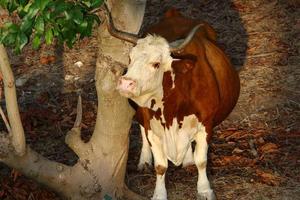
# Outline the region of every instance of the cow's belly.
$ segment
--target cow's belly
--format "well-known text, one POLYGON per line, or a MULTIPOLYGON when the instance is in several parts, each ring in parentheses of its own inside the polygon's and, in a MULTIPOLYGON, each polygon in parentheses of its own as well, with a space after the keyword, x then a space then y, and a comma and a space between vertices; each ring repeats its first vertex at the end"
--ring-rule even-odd
POLYGON ((205 127, 200 123, 195 115, 191 115, 184 117, 180 128, 176 118, 174 117, 172 125, 168 128, 164 129, 164 128, 159 120, 153 119, 150 121, 151 131, 154 136, 159 138, 160 146, 161 144, 163 152, 167 157, 167 158, 177 166, 181 164, 189 147, 191 143, 194 139, 196 133, 200 131, 205 127))

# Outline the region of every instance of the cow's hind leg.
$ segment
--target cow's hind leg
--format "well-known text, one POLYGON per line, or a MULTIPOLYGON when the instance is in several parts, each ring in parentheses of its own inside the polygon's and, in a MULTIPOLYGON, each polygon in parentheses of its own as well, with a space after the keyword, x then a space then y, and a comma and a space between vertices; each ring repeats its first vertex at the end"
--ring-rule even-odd
POLYGON ((196 166, 197 166, 198 172, 197 192, 198 192, 197 196, 197 200, 215 200, 216 198, 212 189, 211 190, 210 184, 207 177, 206 170, 207 160, 207 156, 208 146, 206 138, 207 134, 204 128, 203 127, 203 131, 198 132, 195 138, 196 144, 196 145, 194 153, 194 158, 196 166))
POLYGON ((168 165, 168 161, 166 156, 164 153, 161 141, 162 140, 151 132, 153 131, 149 131, 148 133, 148 137, 151 144, 151 148, 153 155, 156 174, 156 184, 152 200, 167 200, 167 193, 165 185, 165 175, 168 165))
POLYGON ((151 166, 152 164, 152 155, 150 146, 148 141, 146 135, 144 127, 140 125, 141 132, 142 138, 142 148, 140 157, 138 165, 138 170, 143 171, 141 170, 145 169, 147 164, 151 166))

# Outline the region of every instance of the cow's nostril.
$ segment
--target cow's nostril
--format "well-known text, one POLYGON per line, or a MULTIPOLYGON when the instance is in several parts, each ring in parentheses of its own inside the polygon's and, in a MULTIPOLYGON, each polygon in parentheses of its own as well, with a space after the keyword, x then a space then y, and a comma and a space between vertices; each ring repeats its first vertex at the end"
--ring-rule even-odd
POLYGON ((131 82, 130 81, 129 86, 133 86, 133 82, 131 82))

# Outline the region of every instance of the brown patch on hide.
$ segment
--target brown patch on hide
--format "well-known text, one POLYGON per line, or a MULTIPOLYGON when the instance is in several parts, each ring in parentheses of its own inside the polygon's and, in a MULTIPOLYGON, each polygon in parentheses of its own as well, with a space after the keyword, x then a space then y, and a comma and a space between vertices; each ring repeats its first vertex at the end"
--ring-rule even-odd
POLYGON ((198 123, 197 119, 193 118, 191 121, 190 126, 192 128, 196 128, 197 127, 199 122, 198 123))
POLYGON ((205 169, 207 165, 207 164, 206 160, 205 162, 201 162, 198 166, 199 169, 205 169))
POLYGON ((156 174, 160 175, 164 175, 167 169, 167 168, 160 165, 157 165, 155 168, 156 174))

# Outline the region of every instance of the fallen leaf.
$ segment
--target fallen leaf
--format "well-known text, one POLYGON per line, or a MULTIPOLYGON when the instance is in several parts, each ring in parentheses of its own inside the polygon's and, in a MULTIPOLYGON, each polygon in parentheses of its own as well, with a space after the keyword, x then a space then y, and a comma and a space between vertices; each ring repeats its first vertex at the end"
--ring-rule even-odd
POLYGON ((237 147, 232 151, 232 154, 239 154, 245 151, 243 150, 242 150, 237 147))
POLYGON ((259 148, 259 150, 260 152, 265 154, 277 152, 278 150, 278 146, 276 144, 272 143, 266 143, 266 144, 259 148))
POLYGON ((43 64, 43 65, 52 63, 56 60, 55 56, 42 56, 44 57, 40 57, 40 63, 43 64))
POLYGON ((226 156, 216 157, 216 158, 213 162, 215 166, 233 166, 231 165, 240 166, 252 166, 254 165, 256 161, 252 159, 246 158, 247 157, 232 155, 234 156, 226 156))
POLYGON ((48 58, 46 57, 41 57, 40 59, 40 63, 44 65, 44 64, 48 64, 48 58))
POLYGON ((281 177, 280 177, 269 172, 267 172, 257 169, 256 171, 256 175, 261 182, 266 184, 274 186, 278 186, 281 182, 281 177))

